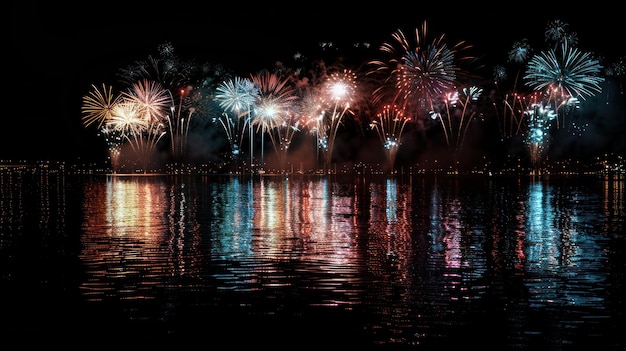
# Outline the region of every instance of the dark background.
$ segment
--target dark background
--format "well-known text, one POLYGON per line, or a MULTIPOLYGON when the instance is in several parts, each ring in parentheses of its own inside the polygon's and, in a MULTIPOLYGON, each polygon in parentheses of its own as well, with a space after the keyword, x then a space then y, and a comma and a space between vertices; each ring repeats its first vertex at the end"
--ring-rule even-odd
POLYGON ((74 4, 30 2, 12 3, 9 11, 8 56, 6 85, 9 93, 4 116, 4 133, 0 146, 0 159, 84 159, 101 157, 101 150, 93 150, 101 145, 92 131, 86 131, 81 122, 80 105, 91 84, 114 84, 117 70, 156 54, 158 45, 166 41, 172 42, 178 56, 183 59, 221 64, 245 77, 295 54, 318 48, 320 42, 330 41, 340 48, 359 43, 369 43, 374 51, 381 42, 391 41, 391 33, 398 28, 410 33, 426 19, 431 37, 445 34, 452 43, 463 39, 474 46, 474 51, 483 55, 483 61, 487 67, 506 62, 507 53, 515 42, 527 37, 534 49, 544 49, 544 31, 548 21, 558 19, 569 24, 570 30, 578 35, 580 48, 614 61, 625 54, 623 12, 611 3, 596 1, 577 7, 571 4, 519 3, 480 6, 475 3, 448 5, 440 2, 382 3, 355 6, 339 5, 335 2, 294 3, 288 6, 272 2, 243 3, 177 2, 165 4, 143 1, 128 2, 110 1, 74 4))

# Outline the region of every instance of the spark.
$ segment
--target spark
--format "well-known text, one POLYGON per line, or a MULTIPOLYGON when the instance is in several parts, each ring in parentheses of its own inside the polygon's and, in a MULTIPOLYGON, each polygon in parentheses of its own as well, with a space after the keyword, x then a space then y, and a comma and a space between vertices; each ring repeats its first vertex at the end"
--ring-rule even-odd
POLYGON ((290 84, 290 77, 280 77, 276 74, 265 71, 265 72, 250 76, 252 81, 258 87, 259 91, 255 106, 255 119, 252 125, 257 125, 257 132, 260 128, 262 134, 261 159, 261 165, 263 166, 264 137, 265 133, 269 136, 275 151, 281 162, 281 167, 284 166, 287 150, 293 133, 290 133, 290 128, 293 122, 293 112, 294 104, 298 97, 294 86, 290 84))
POLYGON ((219 84, 216 89, 215 99, 219 105, 226 113, 232 112, 234 116, 230 117, 227 113, 222 117, 235 119, 232 121, 220 121, 230 139, 231 151, 234 156, 238 156, 239 154, 246 128, 248 129, 250 148, 250 171, 252 171, 253 159, 253 144, 252 117, 251 110, 259 94, 259 87, 249 79, 239 77, 235 77, 219 84))
MULTIPOLYGON (((565 105, 571 97, 585 99, 603 91, 600 85, 605 79, 599 75, 603 67, 589 52, 583 52, 570 46, 565 40, 557 51, 551 49, 534 56, 529 63, 524 78, 527 86, 537 91, 544 91, 559 113, 558 107, 565 105)), ((557 119, 557 129, 564 125, 564 114, 561 120, 557 119)))
POLYGON ((92 85, 92 89, 87 95, 83 97, 83 103, 81 107, 83 115, 82 119, 84 127, 88 127, 93 124, 97 124, 97 128, 99 129, 105 124, 107 120, 111 118, 113 109, 119 102, 121 96, 113 94, 112 87, 102 84, 102 89, 98 89, 95 85, 92 85))
POLYGON ((324 153, 326 166, 330 165, 336 137, 339 128, 345 115, 353 113, 350 108, 356 89, 356 74, 351 70, 346 69, 340 72, 333 72, 323 85, 322 94, 322 109, 323 113, 316 126, 319 137, 319 146, 324 153))
POLYGON ((386 105, 381 112, 377 114, 376 119, 371 122, 370 127, 376 131, 384 148, 391 172, 394 171, 396 156, 401 143, 402 134, 407 123, 411 119, 404 116, 404 112, 395 105, 386 105))

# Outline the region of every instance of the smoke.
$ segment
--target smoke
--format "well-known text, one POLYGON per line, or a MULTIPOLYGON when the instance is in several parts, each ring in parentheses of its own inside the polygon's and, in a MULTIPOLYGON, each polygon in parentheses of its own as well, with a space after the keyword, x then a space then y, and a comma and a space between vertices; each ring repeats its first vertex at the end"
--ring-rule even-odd
POLYGON ((624 137, 626 130, 626 107, 623 93, 615 86, 607 85, 607 90, 595 97, 581 102, 580 110, 573 114, 564 127, 553 133, 550 151, 552 157, 560 159, 572 158, 577 159, 586 159, 604 154, 624 154, 626 142, 624 137))

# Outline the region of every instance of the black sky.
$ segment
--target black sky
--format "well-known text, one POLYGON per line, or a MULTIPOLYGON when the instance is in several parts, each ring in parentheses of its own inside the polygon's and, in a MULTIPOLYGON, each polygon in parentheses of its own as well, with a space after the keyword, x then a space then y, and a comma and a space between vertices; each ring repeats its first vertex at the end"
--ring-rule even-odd
POLYGON ((187 2, 159 4, 141 1, 68 4, 33 2, 12 3, 9 14, 8 50, 9 96, 4 136, 0 145, 0 159, 30 158, 35 159, 71 159, 87 157, 95 136, 81 128, 80 105, 91 84, 113 83, 117 70, 156 53, 158 45, 167 41, 172 43, 178 56, 185 59, 222 64, 244 76, 272 66, 273 62, 286 59, 295 53, 313 49, 321 42, 330 41, 342 46, 368 42, 375 48, 382 42, 391 40, 391 33, 397 29, 411 31, 427 20, 429 33, 433 35, 445 34, 450 41, 464 40, 474 46, 474 52, 484 55, 486 64, 506 62, 506 54, 514 42, 526 38, 537 48, 543 48, 544 30, 549 20, 558 19, 569 24, 570 30, 578 34, 580 48, 606 57, 615 58, 626 55, 626 31, 622 11, 611 2, 594 1, 592 6, 547 5, 542 3, 509 3, 496 6, 471 4, 449 6, 439 2, 429 3, 410 2, 406 5, 383 2, 355 7, 329 2, 294 3, 291 7, 272 2, 243 3, 239 2, 216 3, 200 2, 195 5, 187 2))

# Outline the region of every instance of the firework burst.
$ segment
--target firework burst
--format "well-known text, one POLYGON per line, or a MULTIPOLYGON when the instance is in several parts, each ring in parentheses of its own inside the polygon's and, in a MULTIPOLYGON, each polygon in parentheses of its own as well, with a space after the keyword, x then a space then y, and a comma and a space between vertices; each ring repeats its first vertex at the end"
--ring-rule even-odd
POLYGON ((551 42, 557 45, 561 44, 565 42, 569 43, 570 45, 575 46, 578 44, 578 36, 576 32, 571 32, 569 29, 569 24, 558 19, 548 22, 544 34, 546 42, 551 42))
POLYGON ((92 85, 92 89, 88 94, 83 97, 83 102, 81 108, 83 114, 82 121, 85 127, 96 125, 99 130, 99 134, 103 137, 106 143, 113 172, 117 172, 121 150, 121 145, 123 144, 124 138, 121 132, 112 128, 109 122, 114 118, 116 108, 122 100, 122 97, 113 93, 112 87, 102 84, 102 88, 98 89, 95 85, 92 85))
POLYGON ((417 117, 433 109, 434 100, 454 89, 460 69, 456 62, 473 59, 469 57, 462 57, 458 55, 471 47, 465 41, 461 41, 451 46, 447 44, 445 35, 441 35, 429 41, 426 21, 424 21, 421 29, 415 29, 415 37, 410 40, 402 30, 398 30, 392 34, 393 41, 382 44, 379 50, 388 56, 388 60, 374 60, 369 62, 372 69, 367 73, 382 77, 383 84, 373 92, 374 104, 390 102, 417 117))
POLYGON ((112 112, 112 116, 108 121, 106 127, 111 131, 115 133, 120 133, 121 137, 128 141, 139 160, 141 166, 144 173, 148 172, 148 164, 155 150, 157 145, 166 133, 164 124, 161 121, 149 118, 150 114, 146 113, 145 106, 131 99, 122 99, 122 101, 116 105, 112 112))
MULTIPOLYGON (((590 53, 581 51, 569 45, 566 40, 559 46, 559 50, 548 50, 534 56, 529 63, 524 78, 527 86, 537 91, 544 91, 555 107, 557 107, 556 111, 559 115, 558 107, 569 101, 571 97, 584 99, 602 91, 600 84, 605 78, 598 76, 602 69, 598 60, 594 59, 590 53)), ((563 116, 557 119, 557 129, 564 124, 563 116)))
POLYGON ((186 143, 192 118, 197 108, 193 106, 187 106, 183 107, 183 102, 192 89, 189 87, 186 89, 181 89, 179 92, 179 100, 178 107, 175 106, 172 94, 168 90, 171 100, 170 113, 165 116, 170 134, 170 144, 172 155, 177 159, 182 159, 183 156, 186 150, 186 143))
POLYGON ((339 72, 332 73, 322 87, 322 107, 323 113, 322 118, 317 119, 316 129, 319 136, 319 146, 323 151, 325 158, 325 165, 329 166, 332 161, 332 155, 337 134, 342 121, 346 114, 351 114, 350 106, 355 94, 356 88, 356 74, 351 70, 346 70, 339 72))
POLYGON ((225 128, 231 147, 232 154, 237 157, 239 155, 245 132, 247 127, 250 141, 250 168, 253 164, 253 144, 252 117, 251 110, 255 102, 259 95, 259 87, 250 80, 239 77, 235 77, 219 84, 216 89, 215 99, 226 114, 221 116, 232 120, 226 122, 220 119, 220 123, 225 128), (233 113, 231 117, 228 113, 233 113))
POLYGON ((111 118, 113 110, 120 100, 120 95, 113 94, 112 87, 102 84, 102 89, 98 89, 96 86, 92 85, 92 89, 87 95, 83 97, 83 102, 81 108, 83 116, 82 121, 84 126, 88 127, 95 124, 98 129, 102 128, 106 121, 111 118))
POLYGON ((129 90, 122 93, 122 96, 129 102, 133 103, 140 112, 143 118, 150 122, 157 122, 165 120, 168 112, 171 110, 172 104, 169 92, 161 86, 161 84, 155 81, 142 80, 133 84, 129 90))
POLYGON ((118 71, 118 75, 122 83, 131 86, 137 82, 142 80, 157 81, 166 89, 176 91, 184 87, 188 84, 189 77, 197 71, 197 67, 194 64, 180 60, 175 53, 174 47, 171 42, 164 42, 158 46, 158 56, 150 56, 145 60, 136 61, 133 65, 123 68, 118 71))
POLYGON ((508 61, 514 63, 521 64, 526 62, 530 57, 532 53, 532 49, 529 44, 527 39, 523 39, 515 42, 511 48, 508 53, 508 61))
POLYGON ((252 81, 259 89, 259 95, 256 101, 255 108, 255 117, 252 124, 257 126, 257 132, 261 130, 261 167, 263 167, 264 161, 264 136, 268 135, 274 148, 275 153, 279 157, 282 168, 286 160, 286 156, 293 132, 294 116, 293 111, 295 102, 298 98, 295 87, 291 85, 289 77, 282 78, 275 74, 266 71, 250 77, 252 81))
MULTIPOLYGON (((206 108, 212 104, 212 97, 208 99, 207 86, 214 80, 208 75, 219 76, 224 73, 220 66, 214 67, 208 64, 199 65, 192 61, 185 61, 178 58, 171 42, 165 42, 158 46, 158 56, 150 56, 144 61, 138 61, 124 69, 119 69, 118 74, 121 82, 135 90, 140 89, 144 92, 133 92, 145 104, 157 108, 157 104, 147 99, 150 95, 140 96, 140 93, 150 93, 149 86, 138 87, 138 84, 145 84, 145 82, 157 82, 160 86, 169 96, 169 110, 163 109, 164 115, 158 117, 167 123, 171 156, 176 160, 180 161, 184 159, 187 147, 187 139, 191 124, 192 118, 196 119, 209 117, 206 108), (214 69, 211 73, 210 69, 214 69)), ((149 83, 157 90, 156 83, 149 83)))

